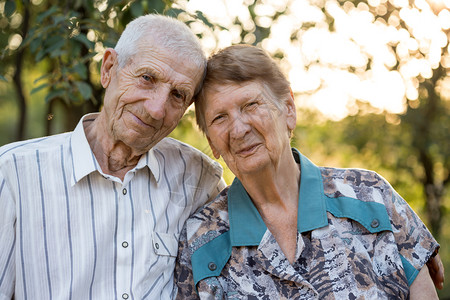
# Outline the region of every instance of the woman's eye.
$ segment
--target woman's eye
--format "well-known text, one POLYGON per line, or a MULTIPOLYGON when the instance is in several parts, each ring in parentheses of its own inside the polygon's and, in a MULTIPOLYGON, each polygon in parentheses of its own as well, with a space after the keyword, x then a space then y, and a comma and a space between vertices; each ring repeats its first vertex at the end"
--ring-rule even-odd
POLYGON ((217 116, 213 119, 211 123, 213 123, 211 124, 217 123, 224 119, 224 116, 223 115, 219 115, 217 116))
POLYGON ((250 102, 245 105, 245 108, 250 109, 251 109, 257 106, 258 103, 255 101, 254 102, 250 102))

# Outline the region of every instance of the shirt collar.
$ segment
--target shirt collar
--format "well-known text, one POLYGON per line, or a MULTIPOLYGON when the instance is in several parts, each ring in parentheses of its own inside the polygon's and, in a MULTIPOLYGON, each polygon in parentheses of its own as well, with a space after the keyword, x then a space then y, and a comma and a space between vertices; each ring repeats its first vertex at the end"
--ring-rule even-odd
MULTIPOLYGON (((301 175, 299 191, 298 216, 297 227, 299 232, 304 232, 323 227, 328 224, 325 201, 325 197, 320 169, 304 156, 297 149, 292 149, 293 155, 296 161, 300 163, 301 169, 301 175)), ((230 237, 232 246, 254 246, 259 245, 264 234, 267 228, 260 215, 243 186, 239 179, 235 178, 228 192, 228 207, 230 227, 230 237)))
POLYGON ((158 160, 155 154, 155 152, 153 148, 151 148, 148 152, 146 156, 146 166, 147 164, 151 172, 154 176, 158 184, 160 182, 161 168, 161 164, 158 160))
MULTIPOLYGON (((98 115, 98 113, 92 113, 83 116, 80 120, 73 132, 71 139, 71 144, 73 171, 73 175, 71 179, 71 185, 74 185, 83 178, 96 170, 103 175, 104 175, 91 149, 86 136, 83 123, 86 122, 92 122, 98 115)), ((133 170, 141 169, 147 165, 159 183, 160 176, 160 165, 156 157, 152 147, 146 154, 142 156, 133 170)))
POLYGON ((87 114, 82 117, 78 123, 71 137, 71 145, 73 169, 73 175, 71 181, 72 186, 86 176, 92 172, 96 171, 98 164, 87 140, 84 129, 83 123, 94 121, 98 114, 87 114))

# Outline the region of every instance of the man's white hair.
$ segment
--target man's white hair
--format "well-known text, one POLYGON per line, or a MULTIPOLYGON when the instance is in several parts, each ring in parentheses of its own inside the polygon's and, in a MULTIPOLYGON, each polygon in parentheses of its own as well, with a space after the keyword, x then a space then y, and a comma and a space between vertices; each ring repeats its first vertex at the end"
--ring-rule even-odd
POLYGON ((148 14, 137 18, 129 23, 121 35, 114 49, 118 54, 118 58, 119 68, 123 68, 131 57, 137 54, 137 45, 140 39, 150 36, 160 47, 164 47, 172 54, 189 61, 199 66, 203 71, 206 67, 206 58, 199 41, 187 25, 180 21, 174 18, 166 16, 154 14, 148 14))

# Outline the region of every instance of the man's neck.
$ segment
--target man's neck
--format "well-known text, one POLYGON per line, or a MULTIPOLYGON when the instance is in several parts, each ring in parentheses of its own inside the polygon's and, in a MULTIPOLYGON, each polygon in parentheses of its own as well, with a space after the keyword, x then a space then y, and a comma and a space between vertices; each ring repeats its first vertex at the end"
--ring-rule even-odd
POLYGON ((83 127, 90 147, 103 173, 111 175, 119 178, 123 181, 127 172, 136 166, 143 153, 137 153, 131 148, 119 141, 114 140, 113 136, 102 121, 101 113, 91 116, 93 117, 83 122, 83 127))

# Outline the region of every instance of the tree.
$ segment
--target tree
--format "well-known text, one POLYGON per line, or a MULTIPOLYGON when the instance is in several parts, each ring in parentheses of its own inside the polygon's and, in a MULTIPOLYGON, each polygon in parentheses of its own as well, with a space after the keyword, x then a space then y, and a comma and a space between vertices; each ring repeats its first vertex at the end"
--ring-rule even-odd
MULTIPOLYGON (((66 124, 58 131, 71 130, 82 114, 100 109, 101 90, 98 73, 100 58, 97 54, 107 47, 113 46, 124 25, 132 18, 153 11, 170 14, 190 24, 205 44, 208 52, 228 45, 222 41, 229 39, 229 43, 249 43, 261 46, 274 56, 291 79, 299 104, 313 100, 320 105, 320 96, 327 93, 336 101, 342 101, 339 125, 342 129, 339 138, 340 142, 352 145, 352 149, 372 159, 374 168, 388 170, 396 174, 410 174, 397 179, 394 175, 390 181, 401 186, 422 186, 429 224, 434 234, 439 236, 444 210, 443 200, 448 191, 450 169, 449 136, 450 62, 448 36, 450 27, 450 11, 440 2, 393 0, 323 0, 247 1, 242 10, 234 9, 233 3, 224 1, 220 15, 228 16, 225 21, 202 11, 188 10, 189 1, 150 0, 146 1, 45 0, 25 1, 0 0, 1 57, 0 75, 15 85, 21 118, 16 139, 23 139, 26 116, 26 92, 21 84, 23 80, 23 71, 36 66, 43 69, 41 77, 35 80, 35 86, 31 93, 46 90, 47 114, 50 118, 57 107, 63 107, 66 124), (374 99, 403 100, 403 105, 394 112, 367 105, 374 99), (387 87, 396 85, 403 86, 395 92, 387 87), (375 85, 380 79, 384 85, 375 85), (40 24, 31 27, 27 24, 40 24)), ((47 134, 56 132, 52 127, 53 121, 48 121, 47 134)))
POLYGON ((248 14, 229 14, 233 24, 223 25, 228 28, 240 27, 238 38, 232 38, 233 43, 244 41, 260 45, 270 52, 279 62, 287 74, 298 74, 301 82, 292 81, 298 103, 313 102, 320 106, 320 95, 325 94, 336 101, 342 101, 339 110, 344 112, 337 116, 340 126, 347 126, 338 134, 343 144, 350 144, 361 153, 371 153, 371 157, 379 156, 377 169, 391 170, 393 174, 414 174, 397 180, 394 175, 391 181, 405 186, 422 185, 428 223, 433 234, 438 237, 441 229, 444 210, 444 198, 450 182, 450 88, 450 60, 449 49, 450 9, 440 1, 364 0, 349 1, 345 0, 311 1, 304 0, 270 1, 256 0, 247 6, 248 14), (387 111, 385 107, 371 107, 385 98, 385 104, 400 103, 393 111, 387 111), (371 122, 362 122, 361 117, 376 122, 377 127, 371 122), (395 85, 403 88, 394 90, 395 85))
POLYGON ((34 86, 31 95, 44 89, 48 92, 45 100, 48 118, 46 134, 56 133, 52 128, 52 117, 57 106, 62 106, 65 123, 61 131, 72 130, 83 114, 100 110, 103 90, 99 83, 99 71, 100 59, 97 53, 108 47, 113 47, 124 27, 131 19, 146 13, 153 12, 176 15, 179 11, 171 8, 171 2, 162 0, 144 1, 80 1, 76 0, 56 1, 52 0, 36 1, 0 0, 0 6, 4 9, 0 15, 1 31, 0 46, 2 63, 0 67, 1 79, 12 81, 16 91, 20 113, 15 140, 25 139, 25 128, 27 117, 27 109, 26 98, 30 96, 23 86, 23 71, 37 67, 41 69, 42 76, 34 80, 34 86), (30 24, 40 24, 30 28, 30 24))

